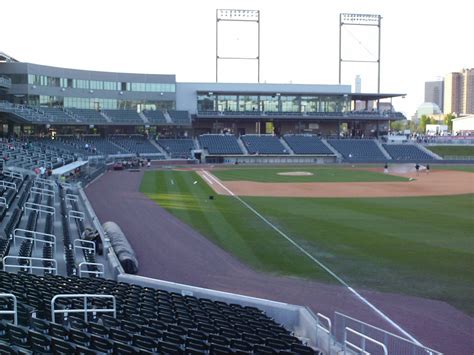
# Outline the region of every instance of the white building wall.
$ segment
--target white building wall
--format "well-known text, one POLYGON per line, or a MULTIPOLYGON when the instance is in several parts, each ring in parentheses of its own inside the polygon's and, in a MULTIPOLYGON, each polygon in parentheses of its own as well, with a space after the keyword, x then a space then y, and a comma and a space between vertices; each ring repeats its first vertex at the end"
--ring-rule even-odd
POLYGON ((453 120, 453 133, 456 134, 460 131, 474 131, 474 115, 469 115, 471 116, 468 116, 457 118, 453 120))

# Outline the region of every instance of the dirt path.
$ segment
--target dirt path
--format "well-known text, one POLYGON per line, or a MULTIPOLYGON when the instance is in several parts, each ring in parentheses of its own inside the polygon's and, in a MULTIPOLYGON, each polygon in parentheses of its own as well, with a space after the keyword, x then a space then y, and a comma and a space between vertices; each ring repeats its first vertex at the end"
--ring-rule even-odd
MULTIPOLYGON (((432 196, 465 194, 474 193, 474 173, 455 171, 437 171, 427 174, 423 172, 417 173, 399 173, 395 175, 413 178, 413 181, 403 182, 336 182, 314 183, 267 183, 247 181, 220 181, 236 195, 243 196, 262 196, 285 197, 387 197, 414 196, 432 196)), ((218 183, 210 184, 216 193, 223 194, 228 194, 218 183)))
MULTIPOLYGON (((120 225, 135 251, 140 263, 140 275, 187 284, 307 306, 315 312, 332 315, 335 310, 344 313, 388 330, 393 331, 388 324, 384 322, 343 287, 295 278, 278 276, 257 272, 244 265, 194 230, 168 213, 162 208, 138 191, 143 173, 133 173, 125 172, 109 172, 87 187, 86 192, 101 222, 114 221, 120 225)), ((381 309, 391 318, 424 344, 447 354, 471 354, 474 350, 473 336, 474 320, 446 303, 414 297, 363 290, 358 290, 365 297, 381 309)))

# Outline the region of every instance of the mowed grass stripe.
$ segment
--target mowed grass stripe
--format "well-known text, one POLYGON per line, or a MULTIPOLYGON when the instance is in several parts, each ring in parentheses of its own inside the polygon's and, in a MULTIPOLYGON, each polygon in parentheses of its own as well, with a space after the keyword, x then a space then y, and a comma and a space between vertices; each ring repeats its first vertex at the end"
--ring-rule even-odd
POLYGON ((473 195, 419 198, 372 199, 307 199, 244 197, 243 199, 295 240, 313 255, 352 285, 362 288, 371 288, 443 300, 470 313, 474 313, 474 250, 473 195))
POLYGON ((174 171, 165 171, 161 172, 146 172, 139 190, 175 216, 192 227, 224 249, 237 257, 243 262, 256 269, 272 273, 284 275, 299 275, 327 281, 333 281, 324 271, 317 268, 308 260, 302 258, 298 250, 277 235, 274 231, 240 203, 232 197, 216 195, 208 185, 194 172, 174 171), (209 195, 214 195, 214 200, 209 200, 209 195), (172 179, 175 184, 170 184, 172 179))
POLYGON ((431 165, 431 169, 432 171, 436 170, 440 170, 459 171, 470 172, 474 172, 474 164, 470 165, 454 165, 448 164, 444 165, 440 164, 435 164, 437 165, 431 165))
POLYGON ((283 167, 260 168, 243 168, 217 169, 212 171, 213 175, 223 181, 244 181, 267 182, 365 182, 388 181, 408 181, 407 178, 375 172, 344 167, 283 167), (277 175, 286 172, 308 172, 314 174, 309 176, 295 176, 277 175))
POLYGON ((428 149, 437 154, 443 157, 450 156, 474 156, 474 146, 470 145, 449 145, 441 146, 443 145, 438 145, 436 146, 427 146, 427 150, 428 149))
MULTIPOLYGON (((474 219, 474 195, 459 196, 345 199, 245 197, 243 199, 315 257, 353 286, 426 297, 445 301, 474 315, 474 219)), ((334 281, 234 198, 226 196, 216 196, 216 200, 209 201, 208 196, 215 193, 193 172, 168 172, 162 173, 147 172, 142 185, 142 191, 179 218, 252 267, 264 271, 325 281, 334 281), (175 185, 160 181, 165 177, 175 179, 175 185)))

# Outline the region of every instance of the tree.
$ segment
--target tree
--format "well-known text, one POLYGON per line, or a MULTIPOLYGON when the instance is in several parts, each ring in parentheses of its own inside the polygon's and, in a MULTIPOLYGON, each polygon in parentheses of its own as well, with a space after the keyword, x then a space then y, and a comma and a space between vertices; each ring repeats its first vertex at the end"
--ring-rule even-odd
POLYGON ((392 132, 400 132, 404 130, 406 125, 406 121, 402 120, 400 121, 391 121, 390 126, 392 132))
POLYGON ((407 127, 406 128, 410 130, 411 133, 413 133, 417 131, 417 124, 412 120, 408 120, 407 125, 407 127))
POLYGON ((427 124, 431 124, 432 120, 429 116, 425 115, 422 115, 419 122, 418 128, 418 132, 423 133, 425 133, 427 124))
POLYGON ((452 129, 453 125, 452 121, 455 117, 454 114, 451 113, 444 116, 444 124, 448 126, 448 131, 451 132, 452 132, 452 129))

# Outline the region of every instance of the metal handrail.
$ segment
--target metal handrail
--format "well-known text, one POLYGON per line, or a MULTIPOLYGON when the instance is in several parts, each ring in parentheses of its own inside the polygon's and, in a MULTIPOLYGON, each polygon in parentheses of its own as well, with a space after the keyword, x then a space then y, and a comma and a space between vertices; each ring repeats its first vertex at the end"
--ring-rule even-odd
POLYGON ((61 313, 65 314, 72 313, 84 313, 84 319, 87 323, 87 313, 104 312, 113 313, 114 319, 116 316, 116 300, 115 296, 111 295, 91 294, 60 294, 54 296, 51 301, 51 319, 54 323, 56 313, 61 313), (84 307, 80 309, 61 309, 59 310, 55 309, 55 301, 59 298, 83 298, 84 307), (87 302, 88 298, 105 298, 112 299, 113 303, 113 308, 99 309, 94 308, 90 309, 87 308, 87 302))
POLYGON ((87 240, 83 239, 75 239, 73 243, 74 249, 74 251, 75 253, 75 249, 83 249, 87 250, 92 251, 95 256, 96 250, 96 246, 94 242, 92 241, 87 240), (82 244, 87 244, 91 245, 91 247, 85 246, 82 244), (80 243, 75 243, 78 242, 80 243))
POLYGON ((37 183, 41 183, 46 184, 50 186, 51 186, 55 187, 54 186, 55 183, 53 181, 46 179, 38 177, 36 177, 34 181, 35 185, 37 183))
POLYGON ((325 333, 327 334, 327 349, 326 349, 328 354, 330 353, 332 336, 332 324, 330 318, 320 313, 317 313, 316 316, 317 323, 316 326, 316 337, 318 345, 319 346, 320 346, 319 337, 318 331, 321 330, 325 333), (327 323, 327 328, 322 325, 320 321, 320 318, 326 321, 327 323))
POLYGON ((54 217, 55 213, 55 207, 49 206, 47 205, 30 202, 26 202, 24 206, 24 209, 27 210, 33 210, 37 211, 41 213, 42 212, 48 214, 52 214, 54 217))
POLYGON ((2 173, 4 176, 11 177, 17 179, 23 180, 24 179, 22 174, 17 172, 13 171, 6 169, 8 170, 3 170, 2 173))
POLYGON ((5 206, 8 210, 9 206, 5 197, 0 197, 0 206, 5 206))
POLYGON ((71 194, 66 194, 65 197, 66 202, 71 201, 78 202, 79 199, 77 195, 71 194))
POLYGON ((99 263, 85 262, 81 262, 78 267, 79 271, 79 276, 82 277, 82 274, 94 274, 98 276, 102 276, 103 277, 105 273, 105 268, 103 264, 99 263), (84 264, 86 266, 97 266, 99 270, 93 271, 88 270, 84 270, 83 268, 84 264))
POLYGON ((382 343, 374 339, 352 329, 353 328, 346 327, 344 333, 344 355, 346 354, 346 345, 348 345, 353 348, 364 353, 365 354, 370 355, 370 353, 365 350, 365 341, 364 344, 364 348, 361 348, 347 340, 347 333, 349 332, 358 336, 370 342, 381 347, 384 353, 384 355, 388 355, 388 351, 386 346, 382 343))
POLYGON ((21 239, 32 240, 34 246, 36 242, 52 244, 53 248, 53 255, 55 255, 56 249, 56 236, 52 234, 45 233, 32 230, 29 230, 17 228, 13 230, 13 245, 16 245, 16 240, 17 238, 21 239), (21 235, 18 234, 18 232, 30 233, 34 236, 33 237, 29 237, 21 235), (38 236, 49 237, 53 239, 51 240, 39 239, 36 238, 37 234, 38 236))
POLYGON ((317 313, 318 323, 318 327, 324 331, 325 332, 329 334, 331 334, 332 323, 331 322, 330 318, 320 313, 317 313), (321 325, 319 321, 319 318, 325 319, 328 324, 328 327, 326 328, 321 325))
POLYGON ((54 275, 57 275, 57 262, 55 259, 41 258, 34 257, 14 256, 5 256, 3 259, 3 271, 7 271, 6 268, 9 267, 17 269, 21 269, 25 268, 29 270, 29 273, 36 269, 49 271, 53 271, 54 275), (51 262, 55 266, 50 267, 42 266, 33 266, 32 263, 34 260, 51 262), (16 260, 26 260, 31 261, 27 265, 11 264, 7 264, 7 260, 11 260, 9 259, 16 260))
MULTIPOLYGON (((383 334, 384 338, 389 337, 411 345, 421 349, 429 354, 436 355, 440 355, 444 354, 438 351, 437 351, 408 339, 402 337, 396 334, 387 331, 372 325, 359 320, 336 311, 335 316, 336 324, 338 317, 342 317, 344 319, 350 320, 357 323, 361 325, 367 329, 371 329, 379 332, 383 334)), ((334 329, 338 329, 336 325, 334 329)))
POLYGON ((0 298, 12 298, 13 302, 13 310, 0 310, 0 314, 12 314, 14 317, 14 325, 17 325, 18 321, 17 304, 17 298, 14 294, 6 293, 0 293, 0 298))
POLYGON ((53 198, 53 204, 55 200, 55 196, 54 191, 48 189, 44 189, 33 186, 30 190, 30 194, 35 195, 39 195, 53 198))
POLYGON ((4 188, 13 189, 17 192, 18 192, 17 187, 18 186, 14 183, 2 180, 0 180, 0 186, 4 188))
POLYGON ((79 211, 75 210, 70 210, 68 213, 68 219, 80 219, 78 220, 83 221, 85 219, 85 215, 84 212, 79 211))

